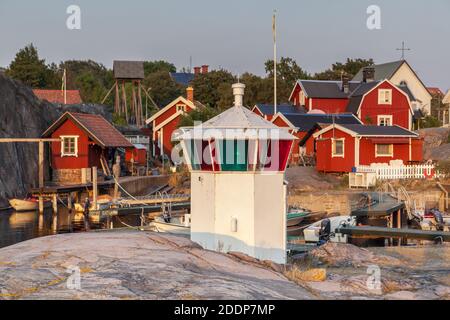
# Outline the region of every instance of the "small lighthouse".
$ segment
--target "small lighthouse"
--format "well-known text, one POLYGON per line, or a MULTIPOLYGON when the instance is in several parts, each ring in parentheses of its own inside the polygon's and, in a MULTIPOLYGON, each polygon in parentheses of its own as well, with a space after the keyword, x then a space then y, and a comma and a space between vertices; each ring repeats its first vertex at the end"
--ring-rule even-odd
POLYGON ((259 259, 265 259, 280 263, 286 263, 286 187, 284 183, 284 173, 295 137, 282 128, 278 127, 247 109, 243 105, 245 85, 241 83, 234 83, 232 87, 234 98, 234 106, 206 122, 192 128, 182 128, 179 137, 185 159, 191 173, 191 240, 198 243, 204 248, 223 252, 236 251, 244 253, 259 259))

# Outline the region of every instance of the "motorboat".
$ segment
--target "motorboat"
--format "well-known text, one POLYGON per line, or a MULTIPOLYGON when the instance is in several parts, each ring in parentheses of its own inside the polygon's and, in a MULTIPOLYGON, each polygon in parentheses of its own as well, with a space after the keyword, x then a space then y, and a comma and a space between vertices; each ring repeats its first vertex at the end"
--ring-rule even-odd
POLYGON ((155 219, 151 222, 149 226, 154 230, 158 232, 162 232, 166 233, 186 235, 190 235, 190 214, 183 214, 185 215, 175 217, 165 216, 167 217, 161 216, 155 217, 155 219))
MULTIPOLYGON (((336 233, 336 229, 344 225, 356 226, 356 220, 354 216, 336 216, 334 217, 329 217, 330 225, 331 232, 330 241, 332 242, 347 243, 348 241, 347 235, 339 234, 341 233, 336 233)), ((307 227, 303 230, 303 234, 305 242, 310 243, 317 243, 319 240, 319 234, 321 227, 323 219, 314 223, 307 227)))

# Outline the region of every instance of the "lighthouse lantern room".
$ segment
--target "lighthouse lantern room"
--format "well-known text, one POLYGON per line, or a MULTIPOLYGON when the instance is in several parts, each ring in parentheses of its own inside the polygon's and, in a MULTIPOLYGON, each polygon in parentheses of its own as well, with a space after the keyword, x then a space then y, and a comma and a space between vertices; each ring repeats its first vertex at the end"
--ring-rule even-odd
POLYGON ((181 128, 177 135, 182 147, 184 158, 191 172, 191 239, 207 249, 225 252, 236 251, 244 253, 259 259, 266 259, 281 263, 286 263, 286 186, 284 182, 284 173, 295 137, 283 128, 278 127, 247 109, 243 106, 244 84, 235 82, 232 87, 235 100, 234 106, 206 122, 191 128, 181 128))

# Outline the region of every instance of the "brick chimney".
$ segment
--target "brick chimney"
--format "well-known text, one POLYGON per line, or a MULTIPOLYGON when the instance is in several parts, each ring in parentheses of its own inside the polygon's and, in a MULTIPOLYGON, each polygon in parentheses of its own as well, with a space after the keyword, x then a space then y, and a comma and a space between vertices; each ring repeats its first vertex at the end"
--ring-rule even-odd
POLYGON ((194 67, 194 74, 196 75, 201 73, 201 67, 194 67))
POLYGON ((343 75, 342 78, 342 91, 347 94, 348 94, 350 89, 349 84, 349 77, 347 75, 343 75))
POLYGON ((373 82, 375 79, 375 68, 373 67, 365 67, 363 70, 363 82, 373 82))
POLYGON ((186 96, 187 100, 192 101, 190 102, 194 102, 194 91, 193 87, 190 86, 186 88, 186 96))
POLYGON ((208 70, 209 66, 207 65, 202 65, 201 69, 201 73, 204 74, 208 73, 208 70))

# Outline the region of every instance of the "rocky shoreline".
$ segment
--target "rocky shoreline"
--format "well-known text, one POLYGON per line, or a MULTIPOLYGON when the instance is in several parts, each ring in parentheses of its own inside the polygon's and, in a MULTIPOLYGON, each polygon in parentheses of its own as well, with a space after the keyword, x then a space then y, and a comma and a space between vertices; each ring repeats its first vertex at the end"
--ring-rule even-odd
POLYGON ((409 247, 361 249, 351 245, 327 244, 294 261, 288 272, 284 266, 274 265, 235 253, 225 254, 204 250, 186 238, 151 232, 132 230, 115 230, 84 233, 64 234, 33 239, 0 250, 0 299, 222 299, 450 299, 450 246, 409 247), (380 268, 381 285, 379 290, 367 287, 368 267, 376 265, 380 268), (74 270, 79 270, 80 288, 67 285, 73 282, 74 270), (314 276, 315 270, 321 270, 319 278, 314 276), (311 280, 304 275, 312 274, 311 280))

